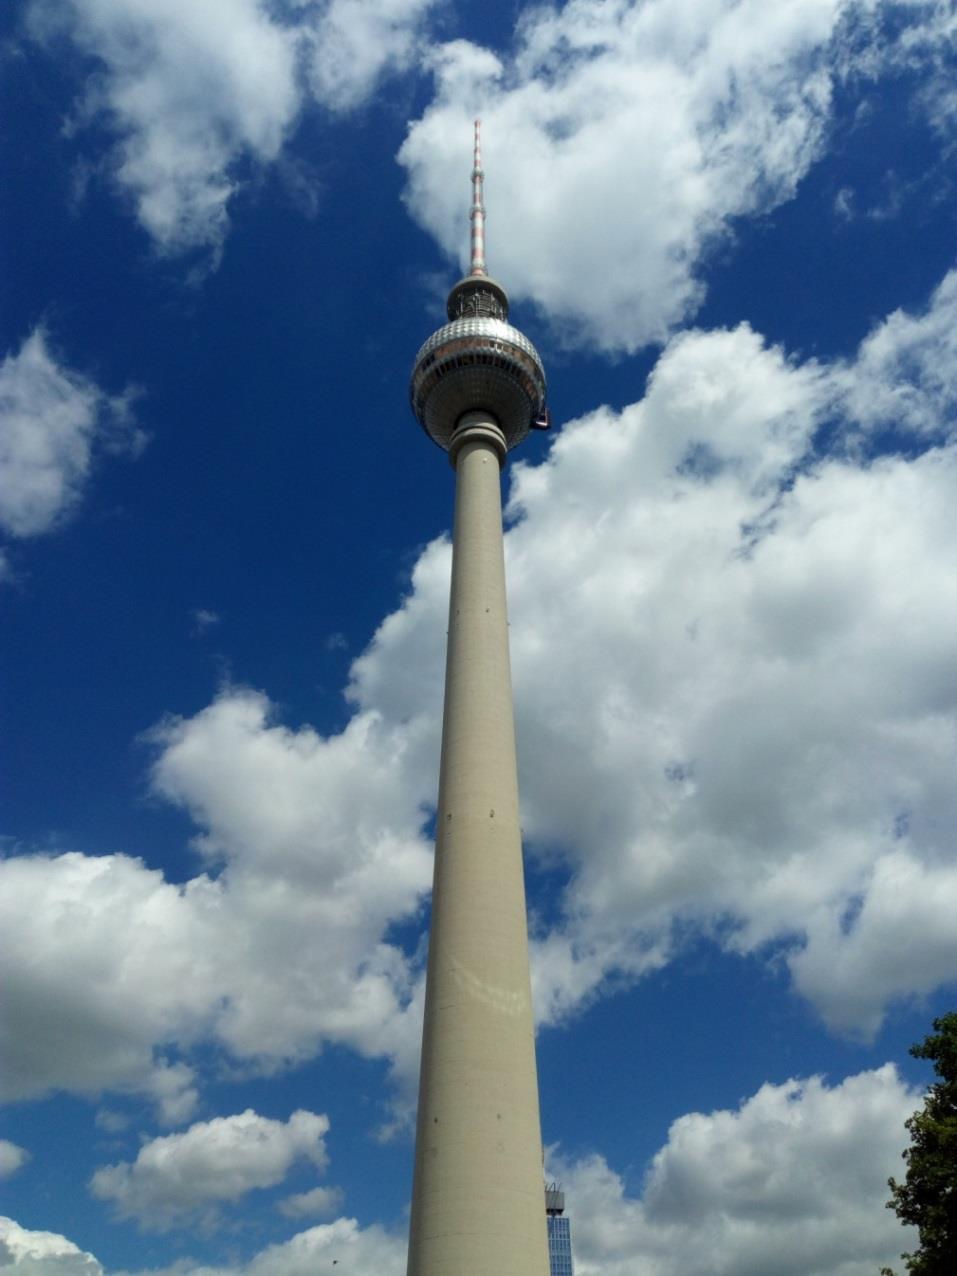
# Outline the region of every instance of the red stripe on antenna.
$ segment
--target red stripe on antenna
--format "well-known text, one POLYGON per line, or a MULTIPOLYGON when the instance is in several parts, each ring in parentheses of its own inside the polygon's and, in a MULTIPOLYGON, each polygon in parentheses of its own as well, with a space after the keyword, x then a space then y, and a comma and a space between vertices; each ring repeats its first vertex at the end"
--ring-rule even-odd
POLYGON ((480 120, 476 118, 474 128, 474 156, 472 176, 471 241, 471 258, 470 275, 475 276, 487 276, 485 254, 485 209, 483 199, 483 186, 484 176, 481 159, 480 120))

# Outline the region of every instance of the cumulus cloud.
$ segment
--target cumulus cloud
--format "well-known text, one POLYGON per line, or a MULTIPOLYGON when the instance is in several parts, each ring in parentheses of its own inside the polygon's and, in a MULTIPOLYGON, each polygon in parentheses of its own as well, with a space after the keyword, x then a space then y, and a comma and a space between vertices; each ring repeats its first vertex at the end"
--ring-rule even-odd
POLYGON ((888 1064, 830 1087, 820 1078, 764 1086, 735 1110, 688 1114, 673 1122, 665 1145, 654 1157, 639 1197, 628 1196, 622 1179, 597 1154, 574 1163, 552 1154, 548 1173, 562 1180, 571 1202, 576 1272, 620 1276, 637 1271, 656 1276, 721 1276, 756 1271, 765 1276, 868 1276, 912 1244, 912 1234, 884 1207, 887 1175, 899 1169, 900 1148, 907 1139, 903 1124, 917 1100, 888 1064))
POLYGON ((424 816, 407 776, 420 750, 414 736, 372 714, 358 714, 341 736, 324 739, 308 728, 293 732, 274 723, 266 697, 232 688, 193 719, 171 719, 155 731, 154 791, 187 809, 203 831, 195 843, 217 875, 200 874, 180 887, 126 856, 19 857, 0 864, 0 945, 10 978, 3 1028, 3 1094, 20 1099, 63 1087, 91 1095, 116 1088, 152 1096, 172 1123, 188 1118, 196 1098, 193 1073, 184 1058, 194 1043, 213 1037, 238 1057, 265 1068, 314 1055, 326 1039, 346 1043, 369 1055, 390 1057, 409 1086, 415 1072, 419 971, 384 935, 392 922, 414 915, 429 885, 431 856, 420 831, 424 816))
POLYGON ((82 1251, 72 1242, 59 1234, 25 1229, 10 1218, 0 1216, 0 1265, 20 1276, 103 1276, 103 1268, 92 1254, 82 1251))
POLYGON ((216 916, 217 886, 201 877, 182 888, 165 883, 161 874, 122 856, 95 858, 72 854, 56 858, 19 857, 0 864, 4 885, 2 894, 4 967, 11 973, 0 1030, 3 1096, 9 1101, 63 1088, 90 1095, 106 1089, 139 1091, 155 1099, 169 1121, 186 1119, 196 1100, 190 1068, 165 1056, 160 1045, 175 1039, 185 1045, 204 1024, 208 1009, 202 973, 210 967, 200 945, 210 938, 209 923, 216 916))
POLYGON ((250 1109, 240 1114, 197 1123, 184 1132, 154 1139, 144 1144, 133 1163, 123 1162, 98 1169, 89 1183, 94 1196, 112 1203, 120 1217, 136 1219, 145 1230, 163 1231, 201 1218, 214 1223, 219 1206, 238 1200, 253 1189, 272 1187, 283 1180, 296 1161, 303 1160, 323 1169, 327 1159, 323 1139, 330 1126, 327 1117, 302 1110, 295 1111, 286 1123, 260 1116, 250 1109))
POLYGON ((228 225, 227 205, 237 186, 234 167, 244 156, 263 163, 275 159, 300 105, 295 78, 295 36, 272 20, 258 0, 237 0, 227 6, 190 4, 188 0, 160 0, 145 6, 137 0, 95 0, 91 3, 33 1, 28 11, 29 28, 36 39, 48 41, 65 34, 96 68, 77 107, 74 127, 101 117, 118 137, 110 161, 115 181, 133 203, 138 219, 160 252, 176 253, 199 247, 219 251, 228 225))
MULTIPOLYGON (((889 999, 931 991, 935 986, 952 982, 957 953, 950 912, 957 898, 957 864, 932 862, 935 857, 903 852, 884 854, 877 859, 860 894, 822 906, 808 924, 808 944, 789 959, 796 987, 817 1006, 826 1020, 836 1029, 868 1035, 880 1026, 889 999)), ((953 725, 938 746, 943 757, 953 748, 953 725)))
POLYGON ((341 735, 323 738, 307 727, 294 733, 272 721, 270 703, 261 695, 234 689, 192 719, 170 720, 152 736, 160 751, 153 772, 154 791, 185 808, 202 830, 195 847, 213 864, 228 861, 228 871, 219 879, 233 906, 243 910, 248 938, 256 941, 242 962, 247 989, 237 986, 219 1026, 225 1038, 240 1054, 295 1057, 314 1050, 321 1034, 348 1041, 373 1054, 405 1050, 403 1016, 411 990, 409 963, 399 950, 381 941, 391 922, 414 915, 431 879, 431 857, 422 833, 421 775, 425 753, 434 770, 429 723, 410 727, 387 721, 379 712, 357 713, 341 735), (282 995, 263 997, 266 984, 274 980, 282 995))
POLYGON ((924 436, 928 441, 953 439, 957 425, 957 383, 953 374, 957 364, 957 337, 951 324, 957 307, 957 271, 950 271, 935 290, 928 305, 919 314, 896 310, 865 339, 847 379, 847 415, 869 432, 881 428, 924 436))
POLYGON ((354 108, 369 97, 382 73, 409 65, 423 16, 434 0, 291 0, 278 4, 257 0, 198 5, 186 0, 30 0, 26 26, 33 38, 52 50, 65 37, 89 60, 92 71, 67 127, 78 134, 95 121, 104 124, 116 140, 104 167, 134 209, 138 221, 159 253, 175 256, 200 250, 206 267, 215 266, 229 228, 231 203, 250 169, 283 161, 282 172, 313 207, 316 194, 302 185, 303 168, 282 152, 310 95, 335 110, 354 108))
POLYGON ((146 439, 132 418, 133 390, 111 397, 90 378, 59 362, 51 351, 44 329, 36 328, 16 353, 8 353, 0 366, 0 527, 16 538, 43 534, 55 528, 77 505, 90 474, 96 450, 138 452, 146 439))
POLYGON ((30 1154, 23 1148, 6 1139, 0 1139, 0 1179, 9 1177, 16 1173, 29 1159, 30 1154))

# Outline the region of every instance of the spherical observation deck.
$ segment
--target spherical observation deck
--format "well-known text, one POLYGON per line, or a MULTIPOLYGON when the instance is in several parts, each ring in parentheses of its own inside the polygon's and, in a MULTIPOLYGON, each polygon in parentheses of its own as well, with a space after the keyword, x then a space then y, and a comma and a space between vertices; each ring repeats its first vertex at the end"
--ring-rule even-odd
POLYGON ((446 451, 458 421, 466 412, 488 410, 502 431, 508 450, 523 440, 544 409, 546 385, 542 363, 531 341, 507 322, 508 300, 504 288, 485 274, 463 279, 453 287, 446 306, 450 322, 437 330, 420 348, 414 364, 410 386, 410 399, 413 412, 431 438, 446 451))

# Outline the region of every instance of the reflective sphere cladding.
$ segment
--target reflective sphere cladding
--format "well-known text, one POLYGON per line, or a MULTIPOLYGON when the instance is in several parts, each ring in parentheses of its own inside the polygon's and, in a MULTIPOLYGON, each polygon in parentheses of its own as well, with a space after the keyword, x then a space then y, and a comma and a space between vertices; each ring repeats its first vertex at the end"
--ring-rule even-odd
POLYGON ((546 385, 543 367, 534 347, 523 334, 501 319, 482 317, 459 318, 437 330, 422 346, 415 361, 410 386, 411 409, 432 439, 446 450, 459 418, 466 412, 484 409, 491 413, 502 430, 509 450, 523 439, 544 406, 546 385))

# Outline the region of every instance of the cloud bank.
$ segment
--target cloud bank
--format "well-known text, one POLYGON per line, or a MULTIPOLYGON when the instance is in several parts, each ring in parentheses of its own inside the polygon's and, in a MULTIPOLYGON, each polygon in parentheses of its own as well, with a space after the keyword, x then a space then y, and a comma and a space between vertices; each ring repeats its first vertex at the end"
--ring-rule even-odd
MULTIPOLYGON (((846 362, 798 362, 748 328, 682 334, 665 347, 642 401, 617 413, 604 408, 564 427, 542 465, 513 467, 507 547, 524 824, 531 851, 564 882, 554 915, 533 920, 534 977, 539 1020, 557 1023, 610 986, 666 963, 688 933, 709 935, 731 952, 784 957, 797 988, 836 1031, 870 1035, 892 1001, 946 985, 957 967, 954 768, 957 752, 955 469, 957 276, 948 274, 922 313, 890 315, 846 362), (898 450, 872 455, 873 436, 898 438, 898 450)), ((8 981, 3 1078, 8 1099, 56 1090, 138 1092, 155 1100, 167 1122, 188 1120, 198 1095, 192 1048, 210 1039, 250 1066, 270 1069, 313 1056, 330 1040, 389 1061, 407 1103, 415 1088, 422 959, 389 939, 392 925, 415 918, 429 888, 428 805, 434 800, 450 546, 443 537, 421 553, 406 597, 352 668, 350 723, 339 736, 283 727, 264 694, 230 686, 194 716, 167 720, 153 731, 153 792, 189 813, 206 870, 180 886, 126 856, 21 856, 2 863, 0 938, 8 981)))
MULTIPOLYGON (((362 1229, 355 1219, 343 1217, 298 1233, 287 1241, 267 1247, 242 1264, 211 1266, 183 1258, 162 1271, 141 1271, 134 1276, 300 1276, 311 1276, 320 1268, 331 1267, 334 1263, 355 1271, 379 1273, 383 1276, 400 1276, 405 1268, 405 1240, 375 1225, 362 1229)), ((0 1253, 10 1276, 103 1276, 103 1267, 93 1255, 84 1252, 63 1236, 24 1229, 11 1219, 0 1217, 0 1253)))
MULTIPOLYGON (((525 832, 545 863, 569 874, 561 922, 543 921, 536 937, 535 981, 540 1016, 553 1021, 573 1011, 609 977, 636 975, 667 960, 676 936, 689 924, 736 952, 785 954, 798 987, 836 1030, 867 1035, 877 1029, 888 1001, 952 981, 957 955, 950 919, 957 901, 953 846, 957 668, 950 636, 957 621, 953 563, 957 526, 952 507, 957 366, 951 342, 957 299, 952 272, 921 314, 894 314, 867 336, 853 361, 799 363, 743 325, 727 331, 685 333, 668 344, 651 376, 644 400, 617 413, 604 408, 564 427, 544 464, 514 469, 507 540, 512 645, 525 832), (898 438, 898 450, 873 455, 877 436, 898 438)), ((410 597, 355 664, 352 694, 363 710, 377 704, 395 722, 420 723, 424 637, 441 625, 449 547, 436 541, 419 560, 410 597)))
MULTIPOLYGON (((914 1244, 912 1236, 884 1206, 887 1176, 899 1167, 905 1120, 919 1099, 888 1065, 830 1085, 818 1077, 764 1086, 733 1110, 686 1114, 672 1124, 666 1142, 651 1161, 638 1195, 630 1195, 622 1178, 598 1154, 571 1160, 551 1148, 547 1173, 561 1180, 571 1203, 576 1270, 585 1276, 601 1272, 619 1276, 638 1271, 654 1276, 727 1276, 744 1271, 770 1276, 867 1276, 914 1244)), ((225 1175, 220 1200, 281 1176, 293 1152, 316 1148, 311 1130, 301 1140, 289 1126, 247 1113, 147 1144, 134 1165, 110 1187, 135 1212, 186 1208, 190 1187, 204 1200, 205 1172, 225 1175), (253 1136, 269 1127, 258 1152, 253 1136)), ((405 1261, 405 1237, 339 1217, 263 1250, 244 1264, 211 1268, 183 1258, 168 1276, 303 1276, 331 1263, 399 1276, 405 1261)), ((9 1220, 1 1220, 0 1241, 7 1244, 13 1276, 101 1276, 100 1264, 63 1237, 26 1231, 9 1220)))
POLYGON ((511 48, 500 56, 467 41, 438 42, 438 0, 234 0, 228 5, 193 5, 187 0, 28 0, 24 30, 36 44, 55 52, 65 41, 88 73, 66 126, 84 156, 92 130, 105 130, 112 146, 95 173, 111 181, 160 255, 195 258, 194 274, 215 266, 223 250, 236 197, 252 176, 274 165, 290 180, 304 209, 315 212, 316 194, 295 151, 296 131, 306 111, 317 107, 336 116, 365 107, 388 77, 432 71, 434 97, 402 148, 409 210, 454 259, 464 251, 467 187, 448 182, 448 173, 465 170, 471 115, 482 113, 493 192, 490 248, 494 265, 516 294, 538 304, 565 339, 619 352, 666 340, 676 326, 694 316, 706 292, 705 266, 715 249, 733 241, 735 220, 765 215, 789 199, 828 146, 836 91, 851 77, 914 76, 914 104, 947 145, 956 119, 952 66, 957 37, 948 7, 931 0, 782 0, 771 7, 756 0, 584 0, 528 9, 518 20, 511 48))

